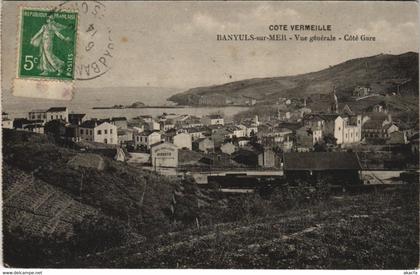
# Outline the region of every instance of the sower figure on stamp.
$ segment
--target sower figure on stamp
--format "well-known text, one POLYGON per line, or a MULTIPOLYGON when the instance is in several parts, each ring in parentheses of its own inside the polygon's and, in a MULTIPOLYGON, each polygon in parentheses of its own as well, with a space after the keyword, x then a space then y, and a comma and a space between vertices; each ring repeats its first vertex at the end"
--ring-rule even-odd
POLYGON ((53 40, 55 35, 62 40, 68 42, 71 40, 69 37, 65 37, 59 32, 65 28, 62 24, 58 23, 53 20, 52 16, 48 16, 46 22, 36 34, 32 38, 30 42, 34 47, 39 47, 39 63, 38 67, 41 71, 41 75, 47 75, 51 73, 57 73, 57 75, 61 75, 63 72, 64 62, 54 55, 53 50, 53 40))

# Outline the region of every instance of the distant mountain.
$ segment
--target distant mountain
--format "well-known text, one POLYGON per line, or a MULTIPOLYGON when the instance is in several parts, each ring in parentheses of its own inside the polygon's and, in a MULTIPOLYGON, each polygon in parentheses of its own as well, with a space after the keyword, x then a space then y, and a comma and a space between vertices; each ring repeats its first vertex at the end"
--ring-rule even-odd
POLYGON ((183 93, 173 95, 168 100, 184 105, 220 105, 221 99, 241 102, 241 100, 249 97, 257 99, 260 103, 271 103, 280 97, 301 97, 316 94, 328 94, 335 85, 339 97, 345 97, 350 95, 352 90, 357 86, 370 86, 375 93, 386 94, 398 91, 403 95, 418 95, 418 76, 419 72, 418 61, 418 53, 408 52, 400 55, 393 55, 383 54, 349 60, 339 64, 320 71, 292 76, 248 79, 214 86, 193 88, 183 93))

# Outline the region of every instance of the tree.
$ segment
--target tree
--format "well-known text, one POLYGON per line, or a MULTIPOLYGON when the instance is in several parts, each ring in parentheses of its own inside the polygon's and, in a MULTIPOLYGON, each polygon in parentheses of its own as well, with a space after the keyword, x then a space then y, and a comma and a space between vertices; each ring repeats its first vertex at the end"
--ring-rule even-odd
POLYGON ((60 140, 61 137, 65 135, 65 132, 66 130, 64 121, 60 120, 52 120, 48 122, 47 122, 44 127, 44 132, 48 135, 52 136, 56 142, 60 140))
POLYGON ((329 144, 336 145, 337 140, 332 134, 328 134, 324 136, 323 139, 325 144, 329 144))
POLYGON ((250 143, 253 145, 258 143, 258 138, 253 129, 250 133, 250 143))
POLYGON ((319 142, 315 143, 313 147, 314 147, 314 151, 317 152, 325 152, 327 151, 327 147, 325 143, 317 143, 319 142))
POLYGON ((119 220, 106 216, 102 216, 86 215, 81 222, 73 225, 74 231, 74 236, 72 237, 73 245, 80 251, 89 252, 94 251, 98 251, 117 246, 125 242, 127 238, 128 230, 124 224, 119 220))
POLYGON ((231 141, 232 139, 232 143, 234 144, 238 144, 238 139, 236 135, 233 135, 231 141))

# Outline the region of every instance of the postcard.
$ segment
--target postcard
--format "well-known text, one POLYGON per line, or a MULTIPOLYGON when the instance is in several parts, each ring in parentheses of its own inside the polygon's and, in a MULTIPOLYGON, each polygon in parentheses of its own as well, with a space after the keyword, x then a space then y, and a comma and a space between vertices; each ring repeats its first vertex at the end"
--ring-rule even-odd
POLYGON ((416 1, 285 1, 3 1, 1 14, 2 232, 3 273, 18 275, 57 272, 75 268, 82 273, 94 268, 109 272, 122 269, 255 270, 397 270, 398 274, 415 274, 419 264, 419 8, 416 1))

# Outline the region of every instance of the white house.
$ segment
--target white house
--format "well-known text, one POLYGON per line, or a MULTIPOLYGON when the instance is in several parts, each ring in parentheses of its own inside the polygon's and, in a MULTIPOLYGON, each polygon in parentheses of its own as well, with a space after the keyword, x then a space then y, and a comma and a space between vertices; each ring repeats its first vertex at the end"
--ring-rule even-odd
POLYGON ((110 123, 116 126, 117 126, 118 129, 127 129, 128 125, 127 118, 125 117, 113 117, 110 119, 110 123))
POLYGON ((137 117, 146 123, 149 123, 153 121, 154 119, 153 120, 152 116, 148 115, 142 115, 137 117))
POLYGON ((185 129, 186 132, 190 135, 191 135, 193 141, 199 139, 200 139, 205 137, 206 129, 202 127, 191 127, 193 128, 189 128, 185 129))
POLYGON ((108 144, 118 144, 118 139, 117 126, 113 125, 108 122, 99 120, 89 120, 82 123, 79 127, 79 135, 82 140, 90 141, 108 144))
POLYGON ((22 129, 26 131, 42 134, 44 134, 44 126, 41 124, 35 124, 37 123, 33 124, 25 125, 22 129))
POLYGON ((10 119, 9 115, 7 114, 9 113, 2 112, 2 128, 13 129, 13 119, 10 119))
POLYGON ((175 125, 174 120, 170 119, 167 119, 167 120, 160 122, 160 129, 164 130, 162 131, 167 131, 175 128, 175 125))
POLYGON ((329 114, 325 115, 320 115, 321 118, 324 119, 324 124, 322 129, 325 136, 327 134, 332 134, 336 139, 336 144, 348 144, 357 143, 361 141, 362 133, 362 119, 361 115, 353 116, 343 116, 335 114, 329 114))
POLYGON ((58 120, 58 119, 68 122, 68 111, 67 107, 52 107, 46 111, 46 120, 47 122, 53 120, 58 120))
POLYGON ((250 141, 249 138, 245 137, 240 137, 237 142, 238 142, 239 147, 243 147, 249 144, 250 141))
POLYGON ((214 141, 210 138, 202 138, 195 140, 193 144, 195 150, 208 153, 214 151, 214 141))
POLYGON ((160 123, 155 121, 155 120, 152 119, 151 121, 147 123, 148 127, 149 130, 152 131, 159 131, 161 128, 160 123))
POLYGON ((121 145, 132 142, 133 140, 133 136, 134 130, 132 129, 119 129, 117 126, 118 139, 118 143, 121 145))
POLYGON ((134 141, 135 147, 144 146, 148 149, 150 149, 153 144, 156 144, 161 142, 162 138, 160 133, 155 131, 154 132, 148 131, 143 132, 134 134, 134 141))
POLYGON ((179 148, 179 149, 186 148, 190 150, 192 150, 192 136, 186 133, 179 133, 174 136, 173 137, 173 144, 179 148))
POLYGON ((211 125, 224 125, 224 119, 221 115, 215 114, 213 115, 209 115, 202 118, 202 120, 203 124, 208 126, 211 125))
POLYGON ((47 120, 47 110, 42 110, 39 109, 35 110, 31 110, 28 115, 28 119, 31 120, 41 120, 45 123, 47 120))
POLYGON ((241 125, 237 126, 230 126, 226 128, 227 132, 228 132, 227 137, 231 138, 235 137, 234 136, 238 138, 243 137, 245 137, 247 132, 246 131, 246 127, 244 125, 241 125), (241 126, 243 127, 240 127, 241 126))
POLYGON ((174 144, 163 142, 165 143, 159 143, 151 146, 151 162, 152 166, 157 168, 162 167, 177 167, 178 165, 178 148, 174 144))
POLYGON ((132 127, 134 133, 140 133, 145 131, 144 126, 145 125, 140 125, 142 126, 136 126, 132 127))

